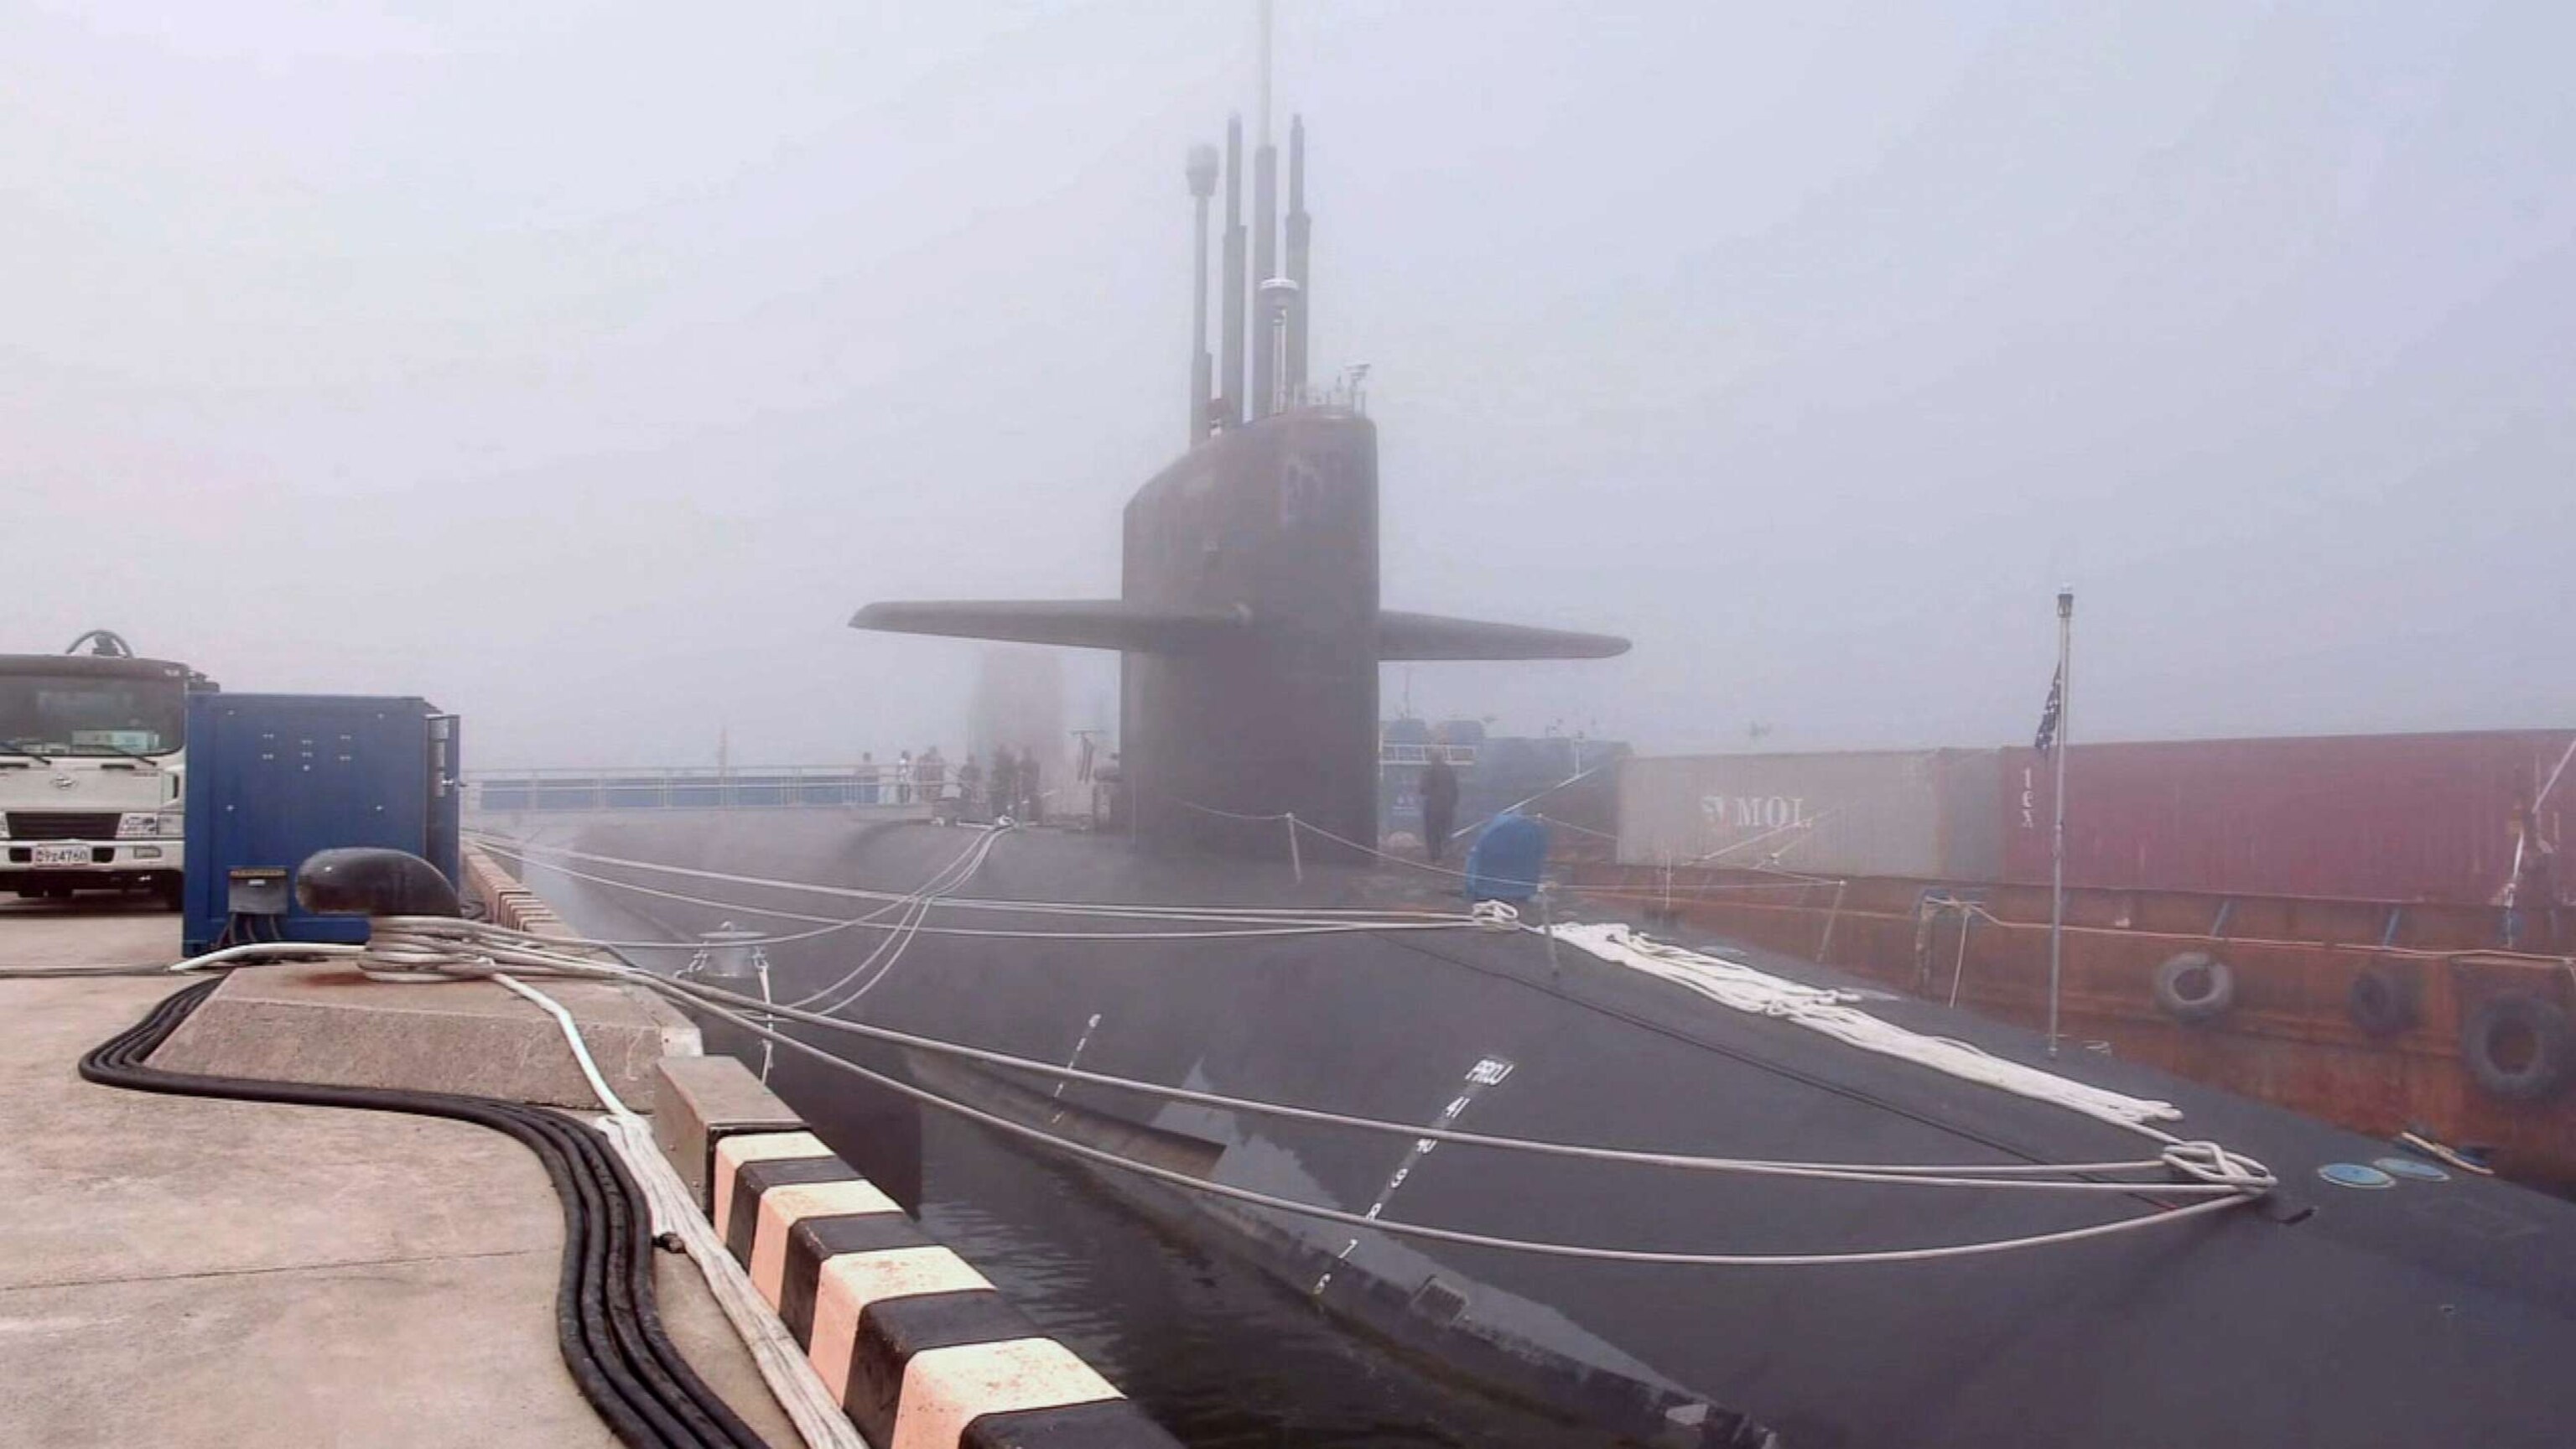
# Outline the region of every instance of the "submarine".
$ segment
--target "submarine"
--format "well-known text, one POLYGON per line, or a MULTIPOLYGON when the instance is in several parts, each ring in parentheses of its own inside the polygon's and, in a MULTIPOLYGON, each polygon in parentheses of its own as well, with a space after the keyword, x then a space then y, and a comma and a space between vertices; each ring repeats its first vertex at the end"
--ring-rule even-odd
MULTIPOLYGON (((781 994, 872 1025, 1097 1075, 1080 1079, 798 1027, 794 1034, 939 1097, 1089 1151, 1086 1169, 1156 1224, 1257 1264, 1288 1294, 1393 1351, 1587 1429, 1641 1444, 1767 1449, 1945 1446, 2565 1445, 2576 1423, 2576 1205, 2136 1065, 1715 939, 1645 937, 1602 908, 1557 901, 1542 922, 1468 907, 1459 877, 1374 851, 1378 666, 1384 661, 1594 659, 1626 648, 1617 637, 1386 610, 1379 605, 1377 432, 1354 398, 1307 391, 1304 126, 1290 129, 1285 257, 1275 242, 1275 148, 1257 147, 1247 250, 1240 124, 1228 132, 1220 353, 1208 357, 1205 297, 1213 156, 1191 157, 1200 280, 1187 449, 1128 502, 1120 594, 1109 600, 874 602, 856 628, 1113 651, 1121 656, 1123 831, 853 821, 815 810, 531 823, 505 846, 572 921, 599 934, 648 928, 680 941, 731 923, 851 920, 850 930, 781 925, 765 948, 781 994), (1420 1138, 1353 1130, 1348 1119, 1419 1125, 1420 1138)), ((917 1200, 925 1164, 915 1104, 785 1055, 777 1085, 847 1157, 917 1200)))

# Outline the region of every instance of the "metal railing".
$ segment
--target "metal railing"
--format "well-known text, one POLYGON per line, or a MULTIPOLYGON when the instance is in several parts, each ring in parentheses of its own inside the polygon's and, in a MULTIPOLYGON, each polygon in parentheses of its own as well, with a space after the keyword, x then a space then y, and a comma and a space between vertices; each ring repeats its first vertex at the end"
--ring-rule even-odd
MULTIPOLYGON (((1430 758, 1428 744, 1388 742, 1381 745, 1380 762, 1382 766, 1426 765, 1430 758)), ((1448 762, 1454 766, 1473 766, 1477 759, 1477 746, 1452 744, 1443 747, 1448 762)))
MULTIPOLYGON (((934 775, 894 762, 849 766, 630 768, 563 767, 516 770, 468 771, 463 780, 465 810, 487 814, 703 809, 843 808, 925 808, 958 786, 955 770, 944 761, 934 775)), ((1380 751, 1380 767, 1418 767, 1428 762, 1430 746, 1417 743, 1384 743, 1380 751)), ((1479 756, 1475 745, 1445 745, 1445 753, 1451 765, 1471 769, 1479 756)))
POLYGON ((464 781, 466 810, 487 813, 705 809, 901 807, 927 806, 941 782, 908 775, 898 763, 876 765, 642 769, 561 768, 467 773, 464 781))
POLYGON ((1279 386, 1280 411, 1314 408, 1346 411, 1361 416, 1366 416, 1368 365, 1359 364, 1345 369, 1329 382, 1279 386))

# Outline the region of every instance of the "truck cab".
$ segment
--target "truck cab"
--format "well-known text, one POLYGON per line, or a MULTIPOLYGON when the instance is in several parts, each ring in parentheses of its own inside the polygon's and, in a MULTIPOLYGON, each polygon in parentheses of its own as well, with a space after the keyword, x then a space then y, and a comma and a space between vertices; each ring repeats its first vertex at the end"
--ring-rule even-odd
POLYGON ((181 897, 186 701, 190 689, 211 687, 184 664, 105 652, 97 654, 0 655, 0 889, 26 897, 64 898, 77 890, 152 890, 174 907, 181 897))

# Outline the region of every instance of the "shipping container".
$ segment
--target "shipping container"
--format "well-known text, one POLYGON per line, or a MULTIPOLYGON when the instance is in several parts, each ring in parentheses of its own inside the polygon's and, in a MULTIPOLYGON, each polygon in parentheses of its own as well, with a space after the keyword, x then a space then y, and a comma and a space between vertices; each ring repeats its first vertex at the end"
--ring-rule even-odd
POLYGON ((1989 750, 1920 751, 1818 754, 1747 754, 1628 759, 1620 766, 1618 784, 1618 860, 1629 865, 1689 864, 1779 869, 1836 876, 1878 875, 1992 880, 2000 866, 1998 828, 1993 802, 2001 787, 1998 752, 1989 750))
MULTIPOLYGON (((2493 902, 2514 873, 2517 812, 2532 801, 2567 752, 2576 732, 2561 730, 2310 737, 2076 745, 2068 751, 2066 882, 2080 886, 2459 903, 2493 902)), ((2054 797, 2051 765, 2031 749, 2002 752, 2002 837, 2006 880, 2047 882, 2054 797)), ((2565 846, 2576 823, 2576 766, 2537 812, 2540 838, 2565 846)))

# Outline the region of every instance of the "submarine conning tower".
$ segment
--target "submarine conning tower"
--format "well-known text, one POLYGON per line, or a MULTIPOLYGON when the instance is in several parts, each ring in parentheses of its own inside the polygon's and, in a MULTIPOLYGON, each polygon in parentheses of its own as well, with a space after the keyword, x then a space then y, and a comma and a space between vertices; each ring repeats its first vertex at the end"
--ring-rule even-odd
MULTIPOLYGON (((1205 301, 1193 307, 1192 446, 1135 493, 1125 508, 1121 597, 1115 600, 877 602, 849 621, 862 629, 1119 650, 1122 654, 1121 763, 1138 841, 1147 848, 1277 858, 1290 852, 1285 815, 1366 849, 1375 845, 1379 664, 1385 661, 1595 658, 1625 652, 1624 638, 1384 610, 1380 606, 1376 429, 1349 394, 1318 403, 1305 393, 1308 220, 1303 203, 1303 122, 1292 127, 1289 276, 1261 284, 1263 326, 1248 339, 1237 324, 1250 290, 1239 233, 1228 237, 1223 278, 1227 359, 1207 365, 1205 301), (1240 399, 1207 395, 1212 378, 1240 379, 1246 347, 1264 356, 1248 417, 1240 399)), ((1197 275, 1204 279, 1210 157, 1194 150, 1188 174, 1198 223, 1197 275)), ((1229 126, 1227 212, 1239 215, 1240 122, 1229 126)), ((1266 191, 1277 171, 1265 126, 1254 175, 1266 191)), ((1358 852, 1317 837, 1303 843, 1308 859, 1358 852)), ((1268 224, 1277 211, 1265 194, 1254 213, 1268 224)))

